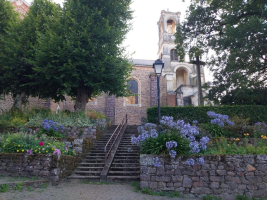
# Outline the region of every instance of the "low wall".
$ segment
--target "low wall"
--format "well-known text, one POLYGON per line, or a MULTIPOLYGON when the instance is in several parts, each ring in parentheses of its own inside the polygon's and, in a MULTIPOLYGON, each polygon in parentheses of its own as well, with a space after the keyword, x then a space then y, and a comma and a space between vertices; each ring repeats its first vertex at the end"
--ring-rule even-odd
POLYGON ((177 191, 183 194, 195 196, 201 196, 207 194, 219 196, 226 200, 234 200, 237 194, 241 194, 250 197, 267 197, 267 155, 245 155, 203 156, 205 163, 202 165, 196 165, 190 166, 185 162, 189 158, 194 158, 193 156, 189 157, 178 157, 174 159, 167 157, 159 157, 161 164, 159 167, 154 167, 153 161, 156 156, 152 155, 144 155, 140 155, 140 165, 141 169, 140 180, 140 184, 141 188, 148 188, 159 191, 177 191))
POLYGON ((93 148, 96 141, 97 140, 91 140, 87 138, 82 139, 66 138, 60 138, 58 140, 64 143, 66 147, 70 148, 70 149, 74 150, 77 155, 83 157, 87 155, 92 148, 93 148))
POLYGON ((8 153, 10 154, 0 154, 0 174, 3 175, 20 176, 33 177, 37 176, 40 178, 51 180, 53 184, 57 184, 60 180, 69 176, 76 167, 81 160, 80 157, 67 156, 63 155, 49 155, 39 154, 33 155, 21 154, 13 153, 15 154, 8 153))
MULTIPOLYGON (((92 140, 98 139, 97 138, 97 130, 105 130, 107 127, 107 123, 105 119, 96 119, 96 125, 83 127, 75 127, 77 126, 69 127, 64 127, 64 129, 59 132, 66 134, 65 135, 66 137, 73 138, 88 138, 92 140)), ((21 131, 21 129, 28 132, 29 133, 35 134, 37 129, 40 129, 40 127, 26 127, 20 128, 10 127, 6 127, 1 130, 0 129, 0 133, 7 132, 13 132, 15 133, 21 131)))

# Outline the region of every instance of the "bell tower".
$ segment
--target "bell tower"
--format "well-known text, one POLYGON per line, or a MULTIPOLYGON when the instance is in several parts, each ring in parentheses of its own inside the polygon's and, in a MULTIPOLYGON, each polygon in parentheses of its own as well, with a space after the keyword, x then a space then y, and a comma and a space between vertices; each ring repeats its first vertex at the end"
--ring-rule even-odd
POLYGON ((180 12, 172 12, 163 10, 162 12, 161 10, 161 15, 159 20, 157 24, 158 24, 159 33, 158 52, 158 58, 163 60, 162 61, 166 64, 165 65, 164 71, 170 71, 171 66, 171 62, 176 61, 178 61, 178 57, 175 53, 175 46, 176 46, 174 42, 175 41, 175 37, 174 35, 176 31, 176 25, 180 23, 180 12))

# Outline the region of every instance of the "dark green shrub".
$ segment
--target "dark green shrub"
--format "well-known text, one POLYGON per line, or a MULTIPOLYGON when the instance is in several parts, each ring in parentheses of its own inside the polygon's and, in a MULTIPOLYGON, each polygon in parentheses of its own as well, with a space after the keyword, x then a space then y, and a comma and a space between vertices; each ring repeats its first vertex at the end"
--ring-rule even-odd
MULTIPOLYGON (((208 111, 212 111, 229 116, 229 118, 232 118, 236 116, 241 117, 245 119, 249 119, 250 124, 253 124, 257 122, 263 122, 261 121, 267 122, 267 106, 247 105, 249 106, 242 105, 239 105, 235 106, 216 106, 194 107, 191 106, 187 107, 161 107, 161 116, 170 116, 174 117, 175 120, 182 119, 188 122, 192 122, 194 120, 198 120, 199 123, 210 123, 210 119, 207 114, 208 111)), ((147 109, 147 116, 148 122, 153 123, 157 123, 157 107, 152 107, 147 109)))

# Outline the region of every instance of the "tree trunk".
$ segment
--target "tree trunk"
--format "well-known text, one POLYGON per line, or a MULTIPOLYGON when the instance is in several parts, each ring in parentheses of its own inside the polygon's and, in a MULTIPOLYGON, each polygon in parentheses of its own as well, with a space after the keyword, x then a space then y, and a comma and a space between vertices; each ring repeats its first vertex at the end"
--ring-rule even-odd
POLYGON ((74 107, 75 112, 78 112, 85 111, 86 105, 88 101, 88 90, 87 90, 83 88, 78 88, 77 90, 77 94, 74 107))
POLYGON ((19 94, 17 94, 14 100, 14 103, 13 104, 12 109, 21 109, 22 105, 26 103, 27 101, 26 94, 24 90, 23 92, 22 92, 19 94))

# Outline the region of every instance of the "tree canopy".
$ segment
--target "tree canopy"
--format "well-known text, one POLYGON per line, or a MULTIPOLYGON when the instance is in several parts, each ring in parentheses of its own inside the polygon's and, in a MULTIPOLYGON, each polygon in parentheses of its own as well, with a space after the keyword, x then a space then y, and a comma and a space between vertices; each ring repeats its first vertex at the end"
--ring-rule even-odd
POLYGON ((212 55, 206 65, 214 72, 214 80, 211 86, 209 98, 212 100, 220 99, 230 91, 242 88, 251 88, 251 91, 256 88, 261 88, 266 86, 267 78, 267 2, 263 0, 227 0, 223 1, 219 0, 192 0, 185 21, 182 26, 182 32, 187 40, 184 46, 190 45, 194 43, 195 47, 204 51, 211 50, 212 55))
POLYGON ((65 95, 69 95, 76 100, 75 107, 76 111, 84 110, 88 99, 103 92, 109 93, 110 95, 123 96, 128 94, 127 85, 127 79, 132 68, 129 62, 122 43, 131 27, 129 22, 132 18, 132 12, 129 7, 132 0, 94 0, 90 1, 84 0, 66 0, 63 8, 47 0, 34 0, 27 15, 17 26, 12 26, 5 36, 1 37, 0 50, 0 63, 1 67, 0 76, 0 93, 11 93, 16 101, 22 102, 28 96, 37 96, 41 98, 45 98, 50 97, 57 101, 65 99, 65 95))
POLYGON ((1 39, 0 48, 0 64, 2 69, 0 73, 1 91, 6 94, 11 93, 14 99, 14 107, 20 108, 21 104, 26 101, 27 96, 38 96, 43 89, 32 83, 36 82, 35 72, 33 69, 34 65, 28 61, 34 59, 35 49, 39 45, 37 40, 40 34, 44 34, 48 27, 53 28, 53 24, 59 19, 61 8, 48 0, 35 0, 31 6, 25 18, 15 25, 13 25, 1 39))
POLYGON ((127 91, 126 79, 131 71, 131 67, 125 54, 125 50, 121 45, 130 27, 129 20, 133 17, 129 7, 132 0, 94 0, 90 1, 84 0, 77 1, 69 0, 65 2, 61 18, 56 29, 50 29, 37 40, 39 45, 36 51, 35 57, 32 61, 36 67, 34 69, 37 73, 39 79, 36 83, 48 88, 49 95, 56 100, 64 100, 64 93, 76 99, 75 110, 77 111, 84 110, 89 98, 99 94, 101 91, 117 95, 117 97, 125 95, 127 91))

